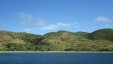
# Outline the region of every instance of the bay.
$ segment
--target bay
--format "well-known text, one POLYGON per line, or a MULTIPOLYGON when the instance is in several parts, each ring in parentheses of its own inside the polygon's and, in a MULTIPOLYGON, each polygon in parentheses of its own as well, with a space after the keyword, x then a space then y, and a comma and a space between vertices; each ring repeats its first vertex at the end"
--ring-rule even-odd
POLYGON ((0 64, 113 64, 113 53, 0 53, 0 64))

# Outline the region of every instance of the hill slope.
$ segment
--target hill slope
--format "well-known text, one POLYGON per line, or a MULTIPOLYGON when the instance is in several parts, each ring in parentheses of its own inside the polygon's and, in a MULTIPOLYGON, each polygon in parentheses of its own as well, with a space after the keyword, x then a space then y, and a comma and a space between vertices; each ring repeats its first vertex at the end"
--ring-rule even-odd
POLYGON ((20 33, 5 31, 0 31, 0 50, 5 51, 31 51, 29 50, 34 51, 113 51, 113 29, 100 29, 102 30, 98 30, 91 33, 81 32, 71 32, 60 30, 62 31, 55 32, 51 32, 44 35, 39 35, 31 34, 23 32, 24 33, 20 32, 20 33))
POLYGON ((90 38, 93 39, 98 40, 96 39, 101 40, 99 39, 106 40, 113 41, 113 29, 99 29, 101 30, 97 30, 89 34, 90 38))

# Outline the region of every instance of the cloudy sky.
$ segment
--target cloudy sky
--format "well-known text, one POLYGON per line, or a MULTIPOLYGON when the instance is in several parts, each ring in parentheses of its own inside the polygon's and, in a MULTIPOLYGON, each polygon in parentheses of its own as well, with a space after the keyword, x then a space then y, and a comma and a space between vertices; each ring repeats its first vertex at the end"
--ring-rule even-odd
POLYGON ((105 28, 113 28, 113 0, 0 0, 0 30, 5 30, 17 32, 25 32, 37 34, 44 34, 50 32, 61 30, 64 30, 76 32, 81 31, 90 32, 94 31, 98 29, 105 28))

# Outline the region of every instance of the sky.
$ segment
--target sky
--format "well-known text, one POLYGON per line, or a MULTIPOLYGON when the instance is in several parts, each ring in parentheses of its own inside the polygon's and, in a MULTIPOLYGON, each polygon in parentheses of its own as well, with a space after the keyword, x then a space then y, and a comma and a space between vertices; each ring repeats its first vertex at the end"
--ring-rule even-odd
POLYGON ((36 34, 44 34, 49 32, 53 32, 61 30, 64 30, 74 32, 82 31, 85 32, 90 32, 94 31, 98 29, 109 28, 113 28, 113 0, 0 0, 0 30, 4 30, 16 32, 26 32, 36 34))

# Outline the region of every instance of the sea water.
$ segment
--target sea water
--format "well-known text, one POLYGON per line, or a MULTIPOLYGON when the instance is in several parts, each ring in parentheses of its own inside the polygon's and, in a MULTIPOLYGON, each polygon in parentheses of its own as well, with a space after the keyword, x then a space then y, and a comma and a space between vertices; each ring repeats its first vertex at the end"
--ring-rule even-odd
POLYGON ((113 53, 0 53, 0 64, 113 64, 113 53))

